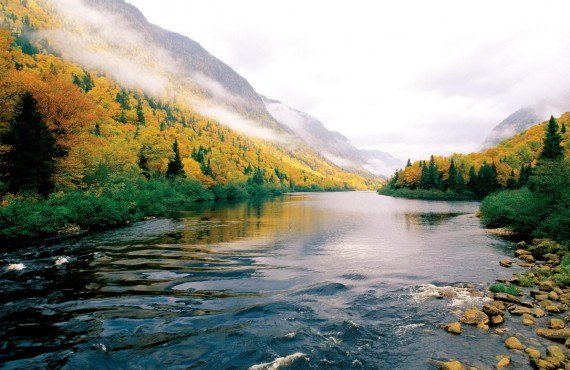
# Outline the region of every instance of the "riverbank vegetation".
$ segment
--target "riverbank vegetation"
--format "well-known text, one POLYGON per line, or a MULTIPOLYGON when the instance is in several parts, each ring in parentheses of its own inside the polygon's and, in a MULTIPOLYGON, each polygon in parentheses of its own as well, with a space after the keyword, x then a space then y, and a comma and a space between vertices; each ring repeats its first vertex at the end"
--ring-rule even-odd
POLYGON ((0 55, 0 238, 40 237, 67 230, 104 228, 139 220, 147 216, 160 216, 172 208, 194 202, 279 194, 288 191, 332 191, 372 188, 375 182, 341 170, 305 147, 248 137, 200 114, 179 97, 150 95, 140 89, 124 87, 98 70, 87 70, 56 55, 48 45, 26 37, 41 28, 49 28, 51 16, 33 1, 10 3, 10 17, 2 18, 6 13, 0 13, 0 55))
POLYGON ((483 153, 475 153, 467 155, 453 155, 448 158, 432 156, 429 161, 408 162, 405 168, 396 172, 387 185, 379 190, 380 194, 406 198, 444 200, 482 199, 482 221, 486 226, 495 228, 504 227, 528 237, 550 238, 570 247, 570 160, 568 156, 570 140, 566 127, 570 120, 570 114, 565 114, 558 121, 553 117, 547 122, 532 127, 525 132, 505 141, 483 153))

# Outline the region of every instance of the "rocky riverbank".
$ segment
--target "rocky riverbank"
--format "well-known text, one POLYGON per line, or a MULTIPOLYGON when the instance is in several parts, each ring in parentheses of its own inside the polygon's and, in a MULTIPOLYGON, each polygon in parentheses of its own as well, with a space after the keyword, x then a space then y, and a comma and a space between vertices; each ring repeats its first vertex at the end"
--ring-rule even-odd
MULTIPOLYGON (((570 328, 565 327, 570 317, 567 312, 570 307, 570 255, 565 247, 552 241, 544 239, 536 239, 529 245, 524 242, 517 243, 513 259, 507 258, 498 262, 502 267, 509 268, 516 265, 524 269, 512 275, 510 279, 498 281, 490 286, 487 294, 488 300, 482 307, 470 307, 458 314, 458 320, 441 325, 443 329, 460 339, 464 325, 474 326, 488 335, 504 336, 504 348, 497 348, 495 369, 520 368, 520 358, 525 355, 528 368, 543 369, 570 369, 570 328), (511 359, 514 355, 518 358, 517 365, 513 364, 511 359)), ((481 366, 471 366, 469 359, 451 359, 438 363, 441 369, 453 370, 470 369, 481 369, 481 366)))

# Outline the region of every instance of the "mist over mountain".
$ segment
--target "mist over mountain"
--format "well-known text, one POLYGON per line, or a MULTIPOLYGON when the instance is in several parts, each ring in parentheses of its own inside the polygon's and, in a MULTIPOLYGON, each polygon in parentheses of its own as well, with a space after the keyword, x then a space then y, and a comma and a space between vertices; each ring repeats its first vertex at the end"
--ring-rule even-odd
POLYGON ((88 36, 75 34, 73 29, 65 27, 57 32, 43 33, 64 55, 83 65, 105 71, 128 86, 141 88, 150 94, 159 95, 163 94, 178 95, 182 92, 183 98, 200 113, 213 118, 230 127, 246 134, 268 140, 308 146, 328 161, 350 172, 366 176, 387 176, 402 163, 389 155, 371 155, 360 151, 343 135, 328 130, 321 122, 307 114, 289 108, 280 103, 265 98, 256 92, 249 82, 230 67, 212 55, 198 43, 185 36, 164 29, 150 23, 136 7, 121 0, 85 0, 81 1, 61 0, 57 6, 60 13, 91 31, 88 36), (111 45, 105 49, 99 45, 111 45))
POLYGON ((402 166, 402 162, 389 154, 379 151, 369 151, 356 148, 346 137, 337 132, 328 130, 319 120, 312 116, 303 112, 291 108, 279 101, 262 97, 268 111, 277 121, 297 134, 301 139, 325 158, 340 167, 348 170, 357 171, 364 174, 369 173, 379 176, 388 176, 396 169, 402 166))
POLYGON ((530 127, 542 121, 546 117, 542 117, 535 109, 529 108, 522 108, 510 115, 496 126, 493 129, 487 136, 479 149, 481 152, 496 145, 502 141, 511 137, 516 134, 524 131, 530 127))

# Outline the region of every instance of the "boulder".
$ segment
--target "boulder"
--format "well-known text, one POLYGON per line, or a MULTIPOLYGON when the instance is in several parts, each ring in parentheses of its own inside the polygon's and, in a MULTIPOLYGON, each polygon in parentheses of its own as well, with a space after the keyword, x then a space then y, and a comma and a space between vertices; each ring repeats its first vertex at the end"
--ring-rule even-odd
POLYGON ((526 313, 522 315, 522 321, 523 325, 528 326, 534 325, 536 323, 536 319, 531 315, 526 313))
POLYGON ((489 325, 483 322, 481 322, 476 325, 477 328, 485 331, 488 331, 490 327, 489 326, 489 325))
POLYGON ((564 353, 563 349, 557 346, 553 345, 547 347, 546 352, 548 358, 552 358, 557 360, 558 364, 566 360, 566 356, 564 353))
POLYGON ((487 315, 483 312, 480 310, 476 308, 469 308, 464 312, 463 316, 460 321, 463 323, 470 325, 477 325, 480 323, 487 324, 489 323, 489 319, 487 315))
POLYGON ((487 303, 489 304, 484 304, 482 311, 489 316, 491 316, 502 315, 504 310, 504 309, 505 308, 501 309, 496 305, 492 304, 487 303))
POLYGON ((563 320, 555 318, 553 318, 549 320, 548 325, 550 329, 556 329, 554 330, 560 329, 564 329, 565 327, 565 323, 563 320))
POLYGON ((554 313, 562 313, 566 311, 565 307, 559 304, 557 305, 551 304, 553 305, 547 305, 545 308, 546 311, 554 313))
POLYGON ((559 296, 557 292, 553 290, 554 291, 552 291, 548 294, 548 298, 555 301, 559 300, 559 296))
POLYGON ((523 249, 517 249, 515 252, 515 256, 518 257, 520 257, 522 255, 532 255, 530 251, 523 249))
POLYGON ((462 330, 461 324, 458 322, 454 322, 452 323, 447 324, 442 328, 448 332, 454 334, 461 334, 462 330))
POLYGON ((535 295, 534 298, 538 301, 543 301, 548 300, 549 296, 546 294, 538 294, 540 295, 535 295))
POLYGON ((501 315, 494 315, 496 316, 491 316, 490 319, 491 324, 496 326, 501 324, 505 321, 503 316, 501 315))
POLYGON ((542 337, 555 341, 565 342, 569 337, 570 339, 570 329, 553 329, 543 328, 539 328, 537 329, 536 330, 536 334, 542 337))
POLYGON ((525 348, 524 347, 522 343, 515 337, 510 337, 505 340, 505 346, 509 349, 521 350, 525 348))
POLYGON ((536 262, 536 259, 530 253, 528 254, 523 254, 517 257, 520 259, 526 262, 527 263, 532 263, 536 262))
POLYGON ((501 358, 496 365, 496 369, 499 370, 501 370, 509 366, 511 362, 509 356, 505 356, 501 358))
POLYGON ((548 361, 540 359, 534 359, 532 360, 538 369, 545 370, 555 370, 556 368, 557 367, 548 361))
POLYGON ((502 335, 506 333, 507 329, 505 328, 497 328, 494 333, 498 335, 502 335))
POLYGON ((465 370, 465 368, 461 362, 454 360, 456 361, 443 362, 441 365, 441 370, 465 370))
POLYGON ((524 351, 528 354, 529 358, 537 358, 537 359, 541 357, 541 354, 539 350, 532 347, 527 347, 524 351))
POLYGON ((539 287, 540 290, 544 291, 548 291, 548 292, 552 291, 555 287, 555 283, 553 281, 549 280, 544 280, 546 281, 541 281, 538 283, 539 287))
POLYGON ((515 303, 520 303, 519 299, 515 296, 505 293, 495 293, 493 297, 494 300, 499 301, 515 303))
POLYGON ((515 305, 511 307, 510 306, 509 310, 512 315, 515 315, 520 316, 524 314, 532 314, 532 310, 527 307, 519 306, 520 305, 515 305))
POLYGON ((546 314, 542 309, 538 308, 533 308, 532 311, 533 316, 537 317, 538 318, 544 317, 546 314))
POLYGON ((509 258, 505 258, 499 261, 500 266, 505 267, 510 267, 512 266, 512 262, 509 258))
POLYGON ((516 244, 516 247, 519 249, 526 249, 528 246, 526 242, 525 241, 521 241, 516 244))

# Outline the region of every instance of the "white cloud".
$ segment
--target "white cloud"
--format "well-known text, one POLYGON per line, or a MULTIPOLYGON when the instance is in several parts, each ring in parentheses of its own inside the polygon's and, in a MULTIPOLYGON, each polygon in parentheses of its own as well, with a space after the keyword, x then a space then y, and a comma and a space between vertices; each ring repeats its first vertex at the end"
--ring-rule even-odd
POLYGON ((190 2, 183 0, 128 0, 143 11, 150 21, 187 35, 246 77, 259 92, 315 116, 329 128, 340 132, 361 146, 390 152, 401 158, 421 158, 433 153, 446 154, 455 151, 474 151, 493 126, 522 106, 537 105, 556 115, 570 106, 570 30, 567 20, 570 9, 570 2, 562 0, 544 1, 507 0, 501 1, 413 0, 393 1, 359 0, 350 2, 338 0, 275 0, 270 2, 262 0, 194 0, 190 2))

